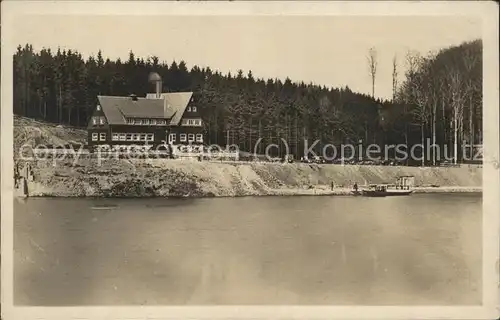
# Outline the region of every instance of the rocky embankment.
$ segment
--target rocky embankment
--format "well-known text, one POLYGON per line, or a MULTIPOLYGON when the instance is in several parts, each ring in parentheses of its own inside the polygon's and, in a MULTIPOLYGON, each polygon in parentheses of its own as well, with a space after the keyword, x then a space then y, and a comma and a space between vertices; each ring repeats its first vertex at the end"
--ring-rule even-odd
POLYGON ((61 146, 70 143, 83 143, 83 142, 87 135, 86 130, 61 125, 57 125, 24 117, 14 116, 14 130, 13 135, 14 143, 13 150, 15 157, 17 157, 21 149, 27 150, 27 146, 33 147, 43 145, 47 146, 48 145, 61 146))
POLYGON ((29 184, 29 196, 94 197, 193 197, 271 195, 319 195, 348 194, 354 182, 360 185, 375 183, 393 183, 399 175, 415 175, 416 192, 476 192, 481 190, 482 172, 480 167, 442 168, 428 168, 339 165, 251 163, 227 163, 156 159, 144 160, 105 160, 99 165, 96 160, 82 159, 75 164, 71 162, 59 162, 54 166, 52 161, 38 161, 32 163, 34 178, 29 184), (335 186, 332 191, 331 182, 335 186))

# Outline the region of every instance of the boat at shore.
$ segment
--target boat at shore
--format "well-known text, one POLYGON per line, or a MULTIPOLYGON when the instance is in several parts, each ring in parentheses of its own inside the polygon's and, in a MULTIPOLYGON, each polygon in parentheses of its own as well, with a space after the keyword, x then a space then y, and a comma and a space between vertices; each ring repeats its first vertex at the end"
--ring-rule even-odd
MULTIPOLYGON (((407 196, 413 193, 413 187, 414 176, 400 176, 397 180, 396 184, 376 184, 370 185, 366 188, 361 190, 361 195, 369 197, 376 197, 399 196, 407 196)), ((358 195, 359 191, 355 190, 352 194, 358 195)))
POLYGON ((386 185, 377 185, 373 186, 370 186, 369 188, 362 190, 362 196, 375 197, 398 196, 405 196, 409 195, 414 191, 407 189, 393 188, 386 185))

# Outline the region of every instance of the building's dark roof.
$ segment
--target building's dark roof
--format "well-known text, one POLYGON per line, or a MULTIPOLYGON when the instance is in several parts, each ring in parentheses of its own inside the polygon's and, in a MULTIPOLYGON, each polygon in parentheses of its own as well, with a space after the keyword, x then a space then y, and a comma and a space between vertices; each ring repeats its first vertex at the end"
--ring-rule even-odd
POLYGON ((170 124, 177 126, 180 122, 185 111, 191 99, 193 92, 179 92, 177 93, 170 93, 166 94, 166 98, 168 109, 174 111, 170 124))
POLYGON ((177 93, 163 93, 161 98, 154 98, 154 94, 148 94, 146 98, 138 98, 134 101, 131 97, 111 96, 97 96, 100 104, 109 124, 113 125, 120 124, 126 124, 126 118, 130 117, 135 118, 148 118, 171 119, 170 125, 178 125, 192 96, 192 92, 181 92, 177 93))

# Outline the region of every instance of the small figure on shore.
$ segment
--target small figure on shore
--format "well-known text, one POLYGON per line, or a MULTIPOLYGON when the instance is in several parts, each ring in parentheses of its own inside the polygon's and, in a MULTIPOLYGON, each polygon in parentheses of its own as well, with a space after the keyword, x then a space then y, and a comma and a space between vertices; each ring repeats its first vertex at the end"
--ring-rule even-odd
POLYGON ((358 186, 356 182, 355 181, 353 188, 355 189, 353 190, 357 192, 358 190, 358 186))
POLYGON ((27 180, 32 181, 36 180, 34 178, 34 171, 32 167, 30 165, 29 170, 29 179, 27 180))
POLYGON ((18 188, 19 186, 20 173, 19 172, 19 167, 20 166, 16 165, 14 171, 14 180, 15 188, 18 188))
POLYGON ((28 197, 29 196, 28 183, 26 178, 24 176, 21 181, 22 181, 23 188, 22 193, 23 191, 22 195, 25 197, 28 197))
POLYGON ((331 185, 331 189, 333 192, 334 188, 334 183, 332 180, 331 185))

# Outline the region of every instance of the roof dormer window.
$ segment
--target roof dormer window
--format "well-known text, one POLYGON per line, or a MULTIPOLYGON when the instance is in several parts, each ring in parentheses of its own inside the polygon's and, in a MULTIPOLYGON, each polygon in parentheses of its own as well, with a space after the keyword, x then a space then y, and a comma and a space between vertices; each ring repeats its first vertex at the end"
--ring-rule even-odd
POLYGON ((101 111, 101 106, 98 104, 96 107, 97 111, 101 111))

